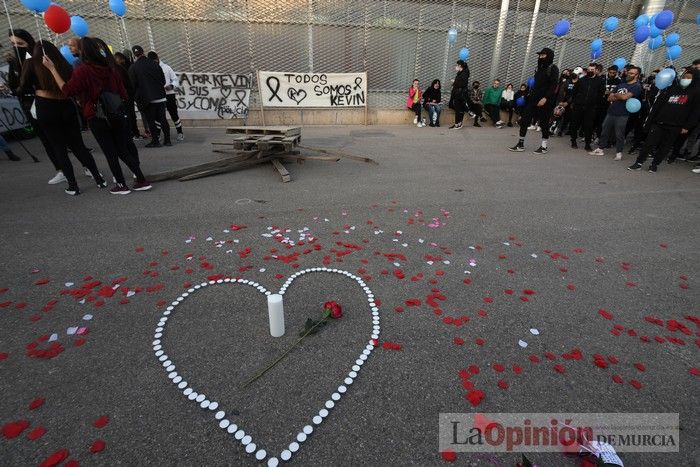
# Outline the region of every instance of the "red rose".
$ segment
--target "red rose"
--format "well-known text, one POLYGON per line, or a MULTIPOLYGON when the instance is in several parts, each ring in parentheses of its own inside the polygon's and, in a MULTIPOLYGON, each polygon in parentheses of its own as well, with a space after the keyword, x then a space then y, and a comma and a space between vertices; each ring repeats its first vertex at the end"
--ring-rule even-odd
POLYGON ((331 317, 334 319, 338 319, 342 317, 342 310, 339 304, 333 302, 333 306, 331 308, 331 317))

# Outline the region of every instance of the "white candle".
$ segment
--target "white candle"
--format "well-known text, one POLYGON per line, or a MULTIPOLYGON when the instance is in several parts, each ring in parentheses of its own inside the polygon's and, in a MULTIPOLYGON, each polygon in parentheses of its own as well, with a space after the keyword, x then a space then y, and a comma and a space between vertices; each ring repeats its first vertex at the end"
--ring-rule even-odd
POLYGON ((283 303, 283 299, 282 295, 276 294, 268 295, 268 308, 269 316, 270 332, 273 337, 280 337, 284 335, 285 331, 283 303))

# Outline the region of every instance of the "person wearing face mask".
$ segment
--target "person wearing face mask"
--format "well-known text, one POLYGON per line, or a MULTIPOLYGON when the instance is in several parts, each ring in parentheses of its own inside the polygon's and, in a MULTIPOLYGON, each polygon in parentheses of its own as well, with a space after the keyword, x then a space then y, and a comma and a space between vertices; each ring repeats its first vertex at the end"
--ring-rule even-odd
POLYGON ((55 169, 57 173, 47 182, 50 184, 57 184, 67 181, 62 171, 60 163, 52 144, 31 113, 31 109, 34 103, 34 95, 30 94, 23 94, 20 89, 21 77, 23 67, 25 62, 30 58, 34 48, 35 42, 31 34, 21 28, 8 31, 11 46, 11 50, 5 58, 8 64, 8 73, 7 84, 13 94, 17 97, 22 108, 32 129, 39 139, 55 169))
POLYGON ((479 123, 483 116, 483 107, 482 103, 483 97, 483 91, 481 90, 479 81, 473 81, 472 88, 469 93, 469 98, 471 111, 475 114, 473 127, 482 127, 479 123))
POLYGON ((618 161, 622 159, 622 152, 624 148, 625 140, 625 131, 630 113, 626 110, 626 100, 633 98, 639 98, 641 94, 641 86, 637 80, 641 70, 637 67, 632 67, 627 74, 625 83, 617 84, 615 92, 609 94, 607 99, 610 104, 604 121, 601 135, 599 139, 598 148, 588 154, 598 156, 604 156, 604 148, 608 147, 612 142, 613 133, 615 137, 616 153, 614 160, 618 161))
POLYGON ((514 105, 515 93, 513 89, 513 84, 509 83, 503 91, 501 97, 501 109, 508 112, 508 117, 507 127, 513 127, 512 120, 514 110, 514 105))
POLYGON ((605 84, 605 93, 600 103, 596 117, 596 135, 599 141, 602 135, 603 123, 607 114, 608 108, 610 104, 608 97, 611 93, 615 93, 618 85, 622 82, 618 75, 618 68, 616 65, 612 65, 607 69, 607 73, 601 73, 605 84))
POLYGON ((677 83, 663 90, 659 93, 647 119, 648 135, 636 161, 628 170, 639 171, 650 153, 654 153, 653 160, 649 168, 649 173, 655 173, 679 135, 686 134, 700 122, 700 70, 690 70, 685 72, 677 83))
POLYGON ((434 127, 440 127, 439 120, 442 108, 441 99, 441 83, 439 79, 435 79, 430 86, 425 91, 423 94, 424 105, 429 115, 429 126, 434 127))
POLYGON ((554 63, 554 51, 548 48, 543 48, 538 54, 538 64, 535 76, 535 82, 520 124, 519 140, 517 144, 508 149, 515 152, 524 152, 524 144, 528 126, 534 120, 539 120, 542 131, 542 140, 539 148, 533 152, 537 154, 544 154, 548 153, 549 125, 549 119, 555 104, 556 93, 559 77, 559 70, 554 63))
POLYGON ((605 92, 605 86, 604 81, 595 73, 596 63, 590 63, 587 68, 586 74, 576 82, 569 98, 571 117, 570 136, 571 134, 571 147, 575 149, 578 148, 577 141, 580 130, 583 129, 585 145, 586 151, 592 151, 591 147, 592 137, 598 105, 605 92))
POLYGON ((565 69, 561 74, 559 83, 557 89, 556 99, 557 105, 554 110, 554 117, 550 129, 550 133, 561 136, 565 128, 569 124, 568 97, 574 85, 574 75, 571 70, 565 69))
POLYGON ((522 83, 519 88, 519 90, 514 93, 514 105, 515 103, 514 111, 518 116, 518 124, 520 121, 522 116, 523 110, 527 105, 527 101, 530 91, 526 83, 522 83), (521 106, 517 105, 520 98, 523 98, 525 104, 521 106))
POLYGON ((467 97, 470 73, 466 62, 462 60, 458 60, 455 67, 457 74, 452 81, 452 88, 448 107, 455 111, 455 124, 450 127, 450 129, 462 129, 464 115, 469 109, 467 106, 467 97))
POLYGON ((500 107, 503 90, 499 79, 495 79, 492 84, 492 86, 488 88, 484 94, 483 101, 485 110, 491 119, 494 126, 500 129, 504 127, 505 123, 500 118, 500 107))

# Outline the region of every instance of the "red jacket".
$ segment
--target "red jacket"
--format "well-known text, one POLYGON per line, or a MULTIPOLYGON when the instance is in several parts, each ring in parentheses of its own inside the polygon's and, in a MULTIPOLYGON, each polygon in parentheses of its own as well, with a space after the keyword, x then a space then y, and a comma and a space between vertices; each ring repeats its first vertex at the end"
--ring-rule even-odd
POLYGON ((83 63, 75 68, 69 81, 63 86, 62 90, 65 95, 69 97, 75 97, 81 105, 84 117, 88 120, 96 116, 96 105, 102 91, 108 91, 119 94, 124 101, 128 101, 128 96, 121 78, 117 72, 107 67, 103 66, 88 64, 83 63))

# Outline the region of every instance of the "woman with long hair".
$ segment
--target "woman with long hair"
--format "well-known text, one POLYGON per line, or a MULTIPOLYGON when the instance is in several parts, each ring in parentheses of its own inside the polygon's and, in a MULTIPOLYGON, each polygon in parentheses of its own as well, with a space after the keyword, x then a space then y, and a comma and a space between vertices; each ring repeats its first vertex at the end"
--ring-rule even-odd
POLYGON ((54 80, 52 75, 41 62, 46 55, 55 65, 56 71, 62 79, 69 80, 72 73, 72 68, 59 51, 52 43, 44 40, 35 45, 32 58, 27 60, 23 67, 20 84, 20 88, 23 93, 33 93, 35 97, 37 123, 48 139, 52 147, 59 166, 68 183, 65 193, 72 195, 80 194, 73 167, 68 156, 68 148, 72 151, 76 158, 89 170, 100 189, 107 186, 100 174, 93 158, 82 139, 80 122, 74 103, 63 93, 54 80))
POLYGON ((51 72, 56 83, 65 95, 77 98, 82 106, 82 110, 92 133, 106 157, 116 182, 110 193, 115 194, 127 194, 131 192, 125 181, 119 160, 123 161, 136 177, 136 182, 133 186, 134 191, 144 191, 152 188, 145 178, 138 160, 129 148, 129 143, 133 144, 128 127, 128 120, 125 113, 121 116, 98 115, 98 107, 103 108, 107 106, 100 103, 102 97, 106 97, 107 93, 119 95, 123 103, 129 99, 120 77, 113 67, 113 59, 108 49, 106 50, 93 38, 86 37, 81 39, 81 57, 82 65, 76 68, 68 81, 62 77, 53 61, 45 55, 43 60, 44 66, 51 72))
POLYGON ((126 108, 129 122, 129 126, 132 134, 133 139, 138 140, 143 139, 138 128, 135 111, 135 91, 128 75, 128 69, 130 65, 128 57, 121 52, 115 52, 114 57, 118 67, 117 69, 121 77, 129 98, 126 104, 126 108))

